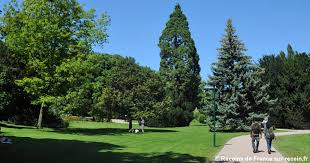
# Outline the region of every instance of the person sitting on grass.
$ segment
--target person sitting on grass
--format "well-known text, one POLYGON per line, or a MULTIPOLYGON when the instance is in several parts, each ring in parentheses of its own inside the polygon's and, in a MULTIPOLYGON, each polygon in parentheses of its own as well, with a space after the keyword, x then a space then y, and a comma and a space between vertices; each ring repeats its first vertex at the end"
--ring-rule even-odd
POLYGON ((251 135, 252 143, 253 153, 257 153, 258 152, 259 142, 262 136, 261 126, 256 120, 251 126, 250 137, 251 135))
POLYGON ((139 133, 139 129, 135 129, 133 128, 129 130, 129 133, 139 133))
MULTIPOLYGON (((0 137, 0 142, 4 144, 12 144, 12 143, 11 139, 1 136, 0 137)), ((1 132, 1 126, 0 128, 0 134, 1 132)))

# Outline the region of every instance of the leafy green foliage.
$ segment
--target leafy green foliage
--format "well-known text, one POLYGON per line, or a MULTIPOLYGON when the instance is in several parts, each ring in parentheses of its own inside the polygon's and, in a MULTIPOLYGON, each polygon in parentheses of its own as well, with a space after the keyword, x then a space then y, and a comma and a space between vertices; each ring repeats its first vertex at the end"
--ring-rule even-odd
POLYGON ((31 98, 32 104, 37 105, 42 103, 42 110, 44 106, 43 103, 50 103, 58 93, 54 86, 55 81, 54 78, 56 67, 60 65, 65 59, 74 57, 80 54, 87 55, 91 50, 91 46, 96 43, 101 45, 107 41, 106 27, 109 22, 109 18, 104 14, 99 18, 96 17, 95 10, 85 11, 77 1, 73 0, 61 1, 63 0, 44 0, 40 1, 32 0, 26 0, 19 4, 14 0, 5 7, 3 15, 1 19, 0 27, 1 35, 5 40, 6 45, 15 53, 21 57, 21 61, 25 66, 23 78, 16 80, 16 85, 23 87, 25 92, 29 93, 31 98))
POLYGON ((203 114, 199 114, 198 119, 199 122, 203 124, 205 124, 206 118, 207 117, 203 114))
POLYGON ((87 54, 90 50, 92 44, 97 43, 103 44, 106 40, 105 27, 108 22, 104 14, 101 19, 97 20, 93 10, 86 12, 75 0, 65 1, 56 0, 54 1, 42 0, 44 1, 24 0, 20 6, 15 2, 10 3, 4 11, 4 15, 2 19, 4 26, 2 26, 1 30, 8 46, 14 51, 23 56, 24 62, 26 65, 26 77, 17 81, 17 84, 24 87, 26 92, 31 93, 40 104, 44 98, 43 97, 55 94, 52 84, 53 84, 53 75, 56 66, 60 64, 65 58, 70 58, 75 56, 79 53, 87 54))
POLYGON ((107 87, 108 88, 104 88, 101 94, 97 99, 97 102, 94 108, 92 109, 91 114, 99 120, 104 121, 102 120, 107 119, 108 123, 112 118, 112 114, 114 113, 116 108, 118 104, 117 102, 121 101, 121 96, 120 92, 107 87))
POLYGON ((205 114, 201 111, 200 111, 197 109, 196 109, 193 111, 194 119, 203 124, 205 124, 206 118, 205 114))
POLYGON ((27 107, 28 107, 30 102, 28 97, 23 93, 22 89, 15 84, 15 80, 18 79, 23 76, 22 71, 20 70, 22 70, 24 66, 20 61, 20 57, 12 52, 4 43, 0 41, 0 119, 3 120, 18 114, 20 115, 24 113, 20 108, 27 107))
POLYGON ((158 44, 161 50, 160 55, 161 59, 160 66, 160 72, 161 76, 166 83, 165 89, 166 95, 170 97, 171 101, 171 110, 167 113, 169 122, 167 124, 170 126, 187 126, 191 121, 193 117, 192 112, 195 108, 199 106, 200 100, 198 94, 199 94, 200 74, 199 57, 196 50, 195 45, 190 33, 186 16, 182 12, 180 5, 176 5, 174 12, 170 16, 165 28, 163 31, 158 44))
POLYGON ((12 96, 12 87, 14 87, 14 78, 12 75, 13 73, 10 74, 10 72, 12 72, 13 65, 12 61, 14 61, 11 57, 10 53, 7 47, 6 48, 3 42, 0 42, 0 85, 0 110, 2 110, 11 102, 12 96))
POLYGON ((309 71, 310 63, 310 55, 305 53, 301 53, 294 51, 290 45, 288 45, 287 54, 281 52, 277 55, 268 55, 263 57, 259 62, 261 67, 265 69, 266 74, 261 76, 261 80, 270 85, 271 86, 266 89, 272 98, 276 98, 279 100, 276 104, 274 109, 270 111, 270 113, 273 119, 275 124, 279 127, 300 128, 309 128, 310 120, 310 107, 309 103, 310 95, 310 69, 309 71))
POLYGON ((196 108, 193 112, 193 118, 197 120, 198 120, 198 118, 200 114, 199 110, 196 108))
POLYGON ((96 120, 101 121, 106 120, 108 121, 112 118, 130 119, 143 117, 147 118, 157 116, 156 111, 156 104, 163 100, 164 94, 163 85, 158 73, 155 72, 148 68, 139 66, 133 58, 124 58, 117 55, 99 54, 93 54, 87 56, 65 61, 61 66, 57 67, 55 77, 58 82, 56 86, 62 94, 56 97, 56 99, 51 107, 57 112, 64 115, 94 116, 96 120))

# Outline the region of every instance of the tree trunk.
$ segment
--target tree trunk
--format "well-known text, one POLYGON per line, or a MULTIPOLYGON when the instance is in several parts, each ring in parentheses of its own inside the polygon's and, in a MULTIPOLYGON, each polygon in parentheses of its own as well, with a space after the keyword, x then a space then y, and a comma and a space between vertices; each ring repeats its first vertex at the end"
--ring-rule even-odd
POLYGON ((107 120, 105 121, 110 122, 111 122, 112 116, 112 109, 110 109, 112 108, 108 109, 107 116, 107 120))
POLYGON ((43 114, 44 100, 41 105, 39 116, 37 126, 37 128, 42 128, 42 120, 43 114))
POLYGON ((133 119, 129 118, 129 130, 132 129, 132 120, 133 119))

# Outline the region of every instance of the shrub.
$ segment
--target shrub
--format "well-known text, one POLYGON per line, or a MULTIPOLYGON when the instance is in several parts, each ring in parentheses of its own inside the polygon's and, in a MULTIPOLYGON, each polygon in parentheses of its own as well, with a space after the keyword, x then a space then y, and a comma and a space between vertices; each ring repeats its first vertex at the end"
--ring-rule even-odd
POLYGON ((197 108, 193 111, 193 115, 194 119, 198 120, 199 115, 201 114, 199 110, 197 108))
POLYGON ((198 121, 201 123, 206 123, 206 116, 205 115, 200 113, 198 117, 198 121))
POLYGON ((192 120, 193 119, 193 115, 191 112, 185 111, 179 108, 174 108, 176 109, 166 110, 160 114, 150 117, 146 119, 146 124, 151 127, 175 127, 188 126, 192 120))
POLYGON ((67 128, 69 126, 69 122, 65 120, 63 120, 60 116, 53 113, 49 113, 51 114, 48 114, 48 118, 47 116, 44 117, 42 122, 44 127, 55 128, 67 128))
MULTIPOLYGON (((38 117, 39 113, 39 109, 37 108, 30 108, 28 109, 22 109, 13 116, 7 119, 8 122, 14 124, 19 125, 36 126, 37 124, 38 117)), ((42 125, 43 127, 58 128, 65 128, 69 126, 69 123, 62 119, 59 115, 52 112, 47 109, 44 109, 43 116, 42 125)))

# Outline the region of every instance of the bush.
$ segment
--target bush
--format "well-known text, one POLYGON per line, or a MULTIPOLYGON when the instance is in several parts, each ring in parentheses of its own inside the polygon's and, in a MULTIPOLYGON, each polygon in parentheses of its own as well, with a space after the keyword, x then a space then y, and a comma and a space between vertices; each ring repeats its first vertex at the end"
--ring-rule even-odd
POLYGON ((12 113, 7 119, 2 119, 8 121, 8 123, 10 123, 18 125, 22 125, 35 126, 36 124, 39 113, 39 109, 32 107, 28 107, 30 108, 21 108, 17 110, 17 109, 13 112, 12 113))
POLYGON ((204 123, 205 125, 206 121, 206 116, 202 113, 196 108, 193 112, 194 119, 201 123, 204 123))
MULTIPOLYGON (((28 109, 22 109, 13 116, 7 119, 8 122, 14 124, 19 125, 36 126, 37 124, 38 117, 39 113, 39 109, 37 108, 30 108, 28 109)), ((42 124, 43 127, 58 128, 65 128, 69 126, 69 123, 64 120, 58 115, 54 113, 49 111, 48 109, 44 109, 43 115, 42 124)))
POLYGON ((151 127, 176 127, 189 126, 189 125, 193 118, 193 114, 191 112, 185 111, 184 111, 180 108, 174 108, 176 109, 166 110, 162 113, 158 115, 151 117, 148 118, 146 124, 151 127))
POLYGON ((201 123, 206 123, 206 116, 205 115, 200 113, 198 117, 198 121, 201 123))
POLYGON ((160 127, 158 128, 162 127, 166 127, 167 126, 164 122, 163 124, 163 119, 159 117, 161 116, 153 116, 151 117, 147 117, 149 118, 145 119, 145 125, 151 127, 160 127))
POLYGON ((193 115, 194 119, 198 120, 200 114, 201 114, 199 110, 197 108, 193 111, 193 115))
POLYGON ((193 118, 193 116, 192 112, 182 110, 181 108, 176 108, 169 111, 167 115, 168 127, 176 127, 189 126, 189 125, 193 118))
POLYGON ((56 128, 67 128, 69 126, 69 122, 62 119, 60 116, 53 113, 48 113, 50 114, 44 114, 47 116, 43 117, 42 125, 43 127, 56 128))

